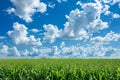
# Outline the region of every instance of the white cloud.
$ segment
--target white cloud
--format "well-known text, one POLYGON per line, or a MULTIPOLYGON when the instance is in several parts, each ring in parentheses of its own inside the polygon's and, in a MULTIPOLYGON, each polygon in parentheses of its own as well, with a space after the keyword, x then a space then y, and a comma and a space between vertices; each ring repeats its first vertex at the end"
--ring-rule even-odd
POLYGON ((111 0, 101 0, 105 3, 111 3, 113 1, 111 0))
POLYGON ((102 12, 108 11, 110 7, 110 6, 105 4, 103 7, 102 12))
POLYGON ((2 48, 0 49, 0 53, 5 55, 8 54, 9 47, 6 45, 2 45, 2 48))
POLYGON ((113 13, 113 18, 120 18, 120 15, 116 13, 114 15, 113 13))
POLYGON ((40 42, 40 38, 36 38, 32 35, 28 36, 28 32, 27 29, 28 29, 25 25, 21 24, 20 24, 17 22, 16 21, 13 25, 14 30, 12 31, 8 31, 8 34, 13 40, 17 45, 24 44, 22 45, 35 46, 40 46, 43 44, 40 42))
POLYGON ((52 24, 46 26, 45 24, 44 27, 44 28, 46 32, 45 33, 44 41, 45 40, 51 42, 51 43, 55 41, 55 38, 71 39, 76 40, 87 40, 94 34, 92 33, 96 33, 101 30, 108 28, 108 24, 107 22, 103 22, 101 19, 101 15, 103 11, 107 11, 109 8, 109 6, 105 5, 107 6, 103 9, 105 10, 102 10, 103 8, 102 4, 98 1, 95 2, 97 3, 88 3, 84 4, 80 2, 76 4, 80 4, 80 5, 82 8, 82 10, 81 10, 77 8, 76 9, 71 11, 69 15, 66 15, 67 21, 64 25, 64 29, 62 30, 58 30, 57 26, 50 25, 52 24))
POLYGON ((80 5, 82 5, 81 1, 79 1, 75 4, 78 5, 82 6, 80 5))
POLYGON ((3 42, 0 42, 0 46, 4 45, 3 44, 3 42))
POLYGON ((119 41, 120 39, 120 34, 115 33, 111 31, 112 32, 108 33, 103 37, 99 36, 91 38, 91 41, 95 43, 98 42, 107 43, 113 41, 119 41))
POLYGON ((10 14, 16 10, 13 8, 8 8, 7 10, 8 14, 10 14))
MULTIPOLYGON (((86 57, 105 57, 106 52, 109 50, 109 47, 106 47, 101 44, 97 43, 96 44, 92 45, 94 44, 89 45, 91 46, 83 47, 83 49, 86 53, 86 57)), ((109 57, 110 57, 110 56, 109 55, 109 57)))
POLYGON ((16 47, 13 47, 9 49, 8 57, 9 56, 20 56, 20 53, 16 47))
POLYGON ((117 54, 120 52, 119 48, 114 48, 110 46, 108 47, 106 47, 102 44, 96 43, 98 44, 89 44, 88 46, 80 45, 82 46, 78 45, 80 46, 75 46, 63 47, 61 50, 60 48, 58 52, 60 52, 61 57, 67 57, 65 56, 69 57, 73 57, 78 58, 83 57, 81 58, 85 57, 83 58, 88 57, 112 57, 116 55, 119 55, 116 57, 120 57, 120 55, 117 54))
POLYGON ((44 36, 43 40, 46 42, 49 41, 47 42, 53 43, 55 41, 55 37, 56 39, 59 35, 59 31, 57 27, 58 26, 51 25, 53 24, 47 24, 49 25, 44 25, 43 27, 46 32, 44 32, 44 36))
POLYGON ((54 54, 50 52, 52 52, 51 48, 45 47, 43 47, 39 49, 39 51, 40 55, 38 56, 45 57, 49 56, 49 54, 54 54))
MULTIPOLYGON (((83 44, 77 45, 66 46, 65 42, 63 42, 59 45, 61 46, 53 46, 49 48, 47 47, 38 47, 36 46, 40 46, 43 44, 40 42, 40 38, 35 38, 35 36, 33 35, 29 35, 28 31, 27 32, 28 28, 26 26, 17 22, 13 25, 14 30, 10 31, 8 31, 8 34, 13 40, 17 45, 28 45, 29 48, 25 48, 24 50, 20 51, 18 51, 17 47, 11 47, 11 48, 4 44, 0 50, 1 55, 3 53, 9 56, 16 55, 16 56, 33 57, 53 57, 51 56, 60 57, 110 57, 115 56, 120 57, 119 53, 120 51, 119 49, 111 47, 112 46, 107 46, 109 42, 116 41, 120 41, 120 34, 115 33, 111 31, 112 32, 107 33, 104 37, 100 36, 93 37, 93 33, 97 33, 102 30, 108 28, 108 23, 103 21, 101 17, 101 14, 103 14, 107 16, 110 15, 114 18, 118 18, 120 17, 119 14, 114 13, 110 11, 109 10, 110 7, 108 3, 112 3, 112 1, 110 0, 95 0, 95 3, 81 3, 80 1, 75 4, 82 6, 81 7, 82 9, 77 8, 73 10, 67 15, 66 16, 67 21, 65 22, 63 30, 59 30, 57 26, 50 24, 46 25, 43 25, 44 30, 45 30, 44 34, 43 41, 52 43, 54 42, 56 38, 66 39, 71 40, 69 39, 76 40, 89 40, 83 44), (104 4, 102 3, 103 1, 104 3, 104 4)), ((31 1, 30 4, 32 4, 33 6, 27 8, 28 10, 23 11, 24 8, 21 8, 20 4, 22 4, 23 4, 30 1, 24 0, 26 1, 20 1, 11 0, 13 3, 15 7, 16 8, 10 8, 7 10, 9 14, 13 13, 23 19, 27 22, 33 21, 32 20, 32 15, 36 12, 40 12, 42 13, 46 11, 45 7, 41 9, 38 9, 38 5, 33 5, 34 4, 42 3, 37 0, 34 0, 38 2, 38 3, 31 3, 35 1, 29 0, 31 1), (21 3, 19 4, 18 5, 18 1, 19 2, 21 3), (21 11, 21 12, 19 11, 20 9, 21 11)), ((31 29, 30 31, 36 33, 40 32, 40 30, 36 29, 31 29)), ((49 4, 48 3, 48 7, 54 8, 55 5, 49 4)), ((60 3, 63 1, 68 1, 66 0, 58 0, 59 4, 60 3)), ((29 4, 28 3, 25 5, 22 6, 25 7, 29 4)), ((115 5, 115 3, 118 1, 113 1, 115 5)), ((43 3, 43 5, 47 5, 45 4, 43 3)))
POLYGON ((112 3, 111 4, 113 5, 117 3, 120 3, 120 0, 112 0, 112 3))
POLYGON ((92 34, 99 31, 100 30, 104 30, 102 29, 108 28, 108 24, 107 22, 103 22, 100 18, 102 6, 98 3, 90 3, 82 4, 81 2, 81 6, 83 9, 82 11, 78 9, 72 10, 69 15, 66 15, 66 17, 68 20, 64 25, 65 27, 63 31, 62 30, 62 34, 61 36, 63 37, 73 39, 71 38, 76 39, 82 40, 83 39, 88 39, 91 35, 92 37, 92 34))
POLYGON ((0 36, 0 39, 5 39, 5 36, 0 36))
POLYGON ((0 50, 0 55, 5 56, 20 56, 20 53, 16 47, 11 47, 11 48, 6 45, 2 45, 2 48, 0 50))
POLYGON ((112 13, 109 11, 107 11, 103 14, 106 15, 110 15, 112 13))
POLYGON ((120 3, 120 0, 97 0, 95 1, 100 1, 104 3, 105 4, 114 5, 118 3, 120 3))
POLYGON ((97 4, 98 2, 101 6, 101 13, 102 13, 106 16, 110 15, 111 17, 115 18, 119 18, 120 16, 119 14, 115 13, 114 12, 109 10, 112 4, 113 5, 117 3, 118 3, 118 8, 119 6, 120 0, 95 0, 97 4))
POLYGON ((112 48, 110 53, 109 51, 110 54, 111 52, 111 57, 114 58, 120 58, 120 48, 112 48), (113 53, 113 54, 112 55, 112 53, 113 53))
POLYGON ((54 52, 53 54, 51 48, 45 47, 38 48, 36 47, 32 47, 29 51, 29 52, 28 56, 35 57, 46 57, 53 56, 54 52))
POLYGON ((50 3, 49 2, 48 7, 53 8, 55 8, 55 4, 50 3))
POLYGON ((30 51, 26 49, 22 51, 21 52, 21 56, 28 57, 28 56, 30 53, 30 51))
POLYGON ((111 14, 113 13, 110 11, 109 12, 110 6, 106 4, 103 4, 105 5, 101 5, 103 6, 102 13, 106 16, 110 15, 111 14))
POLYGON ((51 53, 53 53, 52 57, 54 54, 56 56, 60 56, 60 52, 57 46, 53 46, 51 50, 51 53))
POLYGON ((119 9, 120 7, 120 2, 118 5, 119 9))
POLYGON ((91 23, 90 24, 88 27, 89 34, 90 33, 94 33, 100 30, 102 30, 108 28, 108 23, 107 22, 103 22, 101 19, 97 19, 95 20, 91 23))
POLYGON ((15 8, 8 8, 7 12, 10 14, 13 13, 20 18, 26 21, 27 22, 31 22, 32 20, 32 18, 31 18, 33 14, 35 14, 37 12, 43 13, 46 12, 47 6, 45 3, 41 2, 38 0, 11 0, 11 1, 13 4, 15 8))
POLYGON ((41 30, 35 28, 33 29, 29 30, 34 33, 37 33, 41 31, 41 30))
POLYGON ((81 56, 79 48, 75 46, 72 46, 68 47, 64 47, 61 49, 61 53, 63 56, 63 57, 67 55, 73 57, 80 57, 81 56))
POLYGON ((63 48, 65 46, 65 42, 62 42, 60 46, 60 48, 63 48))
POLYGON ((62 2, 67 2, 67 0, 57 0, 57 2, 61 3, 62 2))
POLYGON ((30 51, 30 54, 29 55, 34 57, 35 56, 39 56, 40 52, 39 54, 39 49, 34 47, 32 47, 30 51))
POLYGON ((54 58, 60 57, 58 58, 65 57, 78 58, 83 57, 81 58, 90 57, 120 57, 119 53, 120 51, 120 49, 118 48, 114 48, 110 46, 104 46, 104 45, 100 43, 96 43, 94 44, 78 45, 73 45, 66 47, 65 46, 61 48, 57 47, 59 46, 54 46, 50 48, 46 47, 40 47, 42 48, 35 47, 31 47, 28 49, 23 50, 19 51, 16 47, 11 47, 11 48, 6 45, 3 45, 1 49, 0 50, 0 56, 15 57, 38 57, 36 58, 41 57, 47 58, 50 57, 56 57, 54 58))

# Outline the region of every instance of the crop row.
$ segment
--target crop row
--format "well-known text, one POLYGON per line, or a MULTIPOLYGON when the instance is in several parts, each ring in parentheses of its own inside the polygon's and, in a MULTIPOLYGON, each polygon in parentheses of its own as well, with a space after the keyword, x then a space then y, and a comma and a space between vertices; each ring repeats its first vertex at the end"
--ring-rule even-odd
POLYGON ((99 59, 101 60, 95 59, 61 59, 34 59, 36 60, 28 59, 29 60, 24 59, 20 60, 18 59, 14 60, 15 59, 11 60, 0 60, 0 80, 120 80, 120 62, 119 58, 118 60, 111 59, 113 60, 109 60, 99 59))

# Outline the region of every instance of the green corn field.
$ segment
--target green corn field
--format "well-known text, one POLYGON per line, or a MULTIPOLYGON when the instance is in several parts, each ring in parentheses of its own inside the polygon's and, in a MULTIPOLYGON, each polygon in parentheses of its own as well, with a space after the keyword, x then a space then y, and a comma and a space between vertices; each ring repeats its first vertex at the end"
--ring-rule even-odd
POLYGON ((120 80, 120 59, 1 59, 0 62, 0 80, 120 80))

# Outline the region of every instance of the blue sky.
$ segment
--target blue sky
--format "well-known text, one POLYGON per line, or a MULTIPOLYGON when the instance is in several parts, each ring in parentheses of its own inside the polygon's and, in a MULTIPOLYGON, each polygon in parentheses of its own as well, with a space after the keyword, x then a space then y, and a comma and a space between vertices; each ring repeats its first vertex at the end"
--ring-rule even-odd
POLYGON ((96 57, 103 58, 107 57, 116 58, 120 58, 120 4, 120 0, 7 0, 3 1, 1 0, 0 3, 0 58, 19 57, 23 58, 21 57, 30 58, 28 57, 37 58, 43 57, 58 58, 79 58, 96 57))

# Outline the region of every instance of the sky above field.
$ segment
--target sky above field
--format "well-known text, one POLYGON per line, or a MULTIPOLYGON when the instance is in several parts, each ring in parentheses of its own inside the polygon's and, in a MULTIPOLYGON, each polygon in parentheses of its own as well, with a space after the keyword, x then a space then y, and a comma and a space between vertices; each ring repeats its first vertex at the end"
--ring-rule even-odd
POLYGON ((27 57, 40 58, 40 57, 44 58, 48 57, 55 58, 69 58, 67 57, 76 58, 97 57, 103 58, 105 57, 120 58, 120 0, 0 0, 0 58, 15 57, 27 57))

